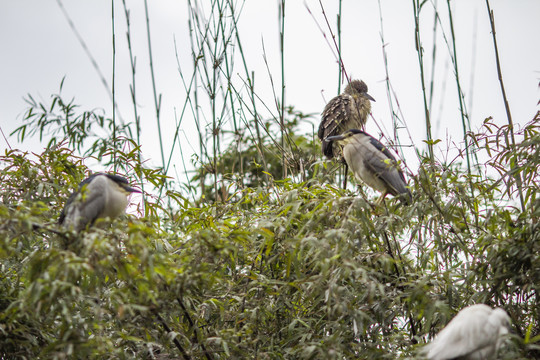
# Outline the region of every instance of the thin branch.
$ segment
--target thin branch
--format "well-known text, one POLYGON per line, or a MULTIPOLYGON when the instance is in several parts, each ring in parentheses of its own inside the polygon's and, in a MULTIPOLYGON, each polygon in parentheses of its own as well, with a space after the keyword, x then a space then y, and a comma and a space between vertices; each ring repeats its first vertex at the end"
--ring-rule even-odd
MULTIPOLYGON (((85 53, 88 57, 91 63, 98 75, 102 83, 106 90, 107 94, 113 103, 114 107, 118 113, 119 118, 123 124, 123 119, 120 113, 117 105, 114 100, 114 95, 111 91, 108 84, 106 79, 99 66, 96 60, 93 56, 81 35, 80 34, 64 6, 61 0, 57 0, 57 3, 61 10, 67 22, 85 53)), ((114 7, 114 0, 112 0, 112 4, 114 7)), ((113 12, 113 22, 114 20, 114 10, 113 12)), ((113 26, 113 36, 114 34, 114 24, 113 26)))
MULTIPOLYGON (((128 9, 126 4, 126 0, 122 0, 126 22, 127 31, 126 36, 128 48, 131 67, 132 81, 130 88, 131 98, 133 105, 136 128, 137 144, 137 166, 134 168, 137 170, 137 174, 141 179, 142 175, 141 168, 143 166, 142 161, 142 154, 140 149, 141 143, 141 125, 140 118, 138 112, 137 106, 136 87, 136 58, 133 52, 132 44, 131 39, 131 24, 130 13, 128 9)), ((144 182, 141 182, 141 188, 143 195, 143 203, 146 202, 144 187, 144 182)))
POLYGON ((0 132, 1 132, 4 139, 6 143, 10 150, 12 150, 12 148, 9 143, 9 142, 6 137, 1 127, 0 128, 0 132))
POLYGON ((421 5, 419 4, 419 0, 413 0, 413 10, 415 25, 415 40, 416 50, 418 54, 418 59, 420 70, 420 74, 423 97, 425 115, 426 127, 426 138, 428 147, 428 151, 431 163, 434 164, 434 159, 433 140, 431 130, 431 125, 430 114, 426 95, 425 78, 424 72, 423 51, 420 34, 420 15, 421 5))
POLYGON ((115 84, 116 86, 115 78, 116 80, 116 40, 115 25, 115 21, 114 0, 111 0, 112 39, 112 87, 111 92, 113 107, 112 115, 113 127, 113 160, 114 172, 118 171, 117 170, 117 148, 116 141, 117 143, 116 126, 116 109, 115 105, 116 91, 115 84))
MULTIPOLYGON (((172 340, 175 345, 180 352, 184 360, 190 360, 191 358, 186 352, 185 350, 175 336, 172 340)), ((172 331, 164 320, 159 314, 157 311, 158 310, 154 310, 152 311, 167 333, 170 334, 172 331)))
POLYGON ((281 0, 279 7, 279 12, 280 34, 280 48, 281 70, 281 102, 279 110, 280 118, 281 135, 282 159, 282 174, 283 178, 287 178, 287 166, 285 146, 285 132, 286 132, 284 120, 285 104, 285 73, 284 50, 284 42, 285 20, 285 0, 281 0))
POLYGON ((175 297, 184 314, 191 328, 193 329, 194 333, 194 339, 196 343, 200 345, 204 353, 207 360, 213 360, 213 358, 206 348, 202 340, 199 339, 200 335, 197 326, 191 318, 191 317, 187 309, 179 297, 175 297))
MULTIPOLYGON (((494 18, 494 14, 489 5, 489 0, 486 0, 486 4, 490 21, 492 31, 492 35, 495 53, 498 77, 506 111, 510 134, 511 136, 512 148, 515 148, 515 142, 514 127, 510 109, 508 100, 507 98, 503 80, 499 55, 496 37, 495 23, 494 18)), ((522 211, 525 211, 525 203, 523 195, 521 175, 518 171, 515 176, 518 188, 521 207, 522 211)), ((515 165, 510 165, 513 167, 515 165)))
POLYGON ((469 178, 470 185, 471 189, 471 196, 474 196, 471 175, 471 163, 470 158, 471 156, 469 148, 469 143, 467 134, 470 129, 470 125, 468 126, 467 119, 466 121, 467 116, 462 97, 462 93, 460 81, 457 60, 458 62, 457 54, 454 28, 453 23, 452 13, 450 4, 450 0, 447 0, 448 11, 450 26, 450 30, 452 38, 452 44, 454 73, 456 81, 457 86, 459 103, 460 107, 460 113, 462 121, 464 143, 466 154, 467 167, 469 178))
POLYGON ((165 162, 162 137, 160 117, 161 103, 161 93, 158 99, 157 94, 153 63, 153 59, 151 43, 150 28, 150 24, 148 12, 147 0, 144 1, 146 20, 147 30, 147 34, 149 57, 149 63, 152 82, 152 87, 155 107, 156 113, 156 117, 159 140, 160 150, 162 162, 162 166, 165 167, 165 162))

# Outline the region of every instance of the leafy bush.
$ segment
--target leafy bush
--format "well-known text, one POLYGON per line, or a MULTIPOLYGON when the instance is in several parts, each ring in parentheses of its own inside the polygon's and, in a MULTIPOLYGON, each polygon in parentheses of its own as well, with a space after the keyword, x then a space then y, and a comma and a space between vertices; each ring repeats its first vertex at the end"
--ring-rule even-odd
MULTIPOLYGON (((504 358, 529 358, 538 354, 538 287, 540 275, 538 212, 535 187, 538 182, 538 117, 523 130, 523 139, 517 147, 494 146, 494 139, 505 135, 507 128, 499 128, 493 135, 479 134, 474 137, 492 156, 486 166, 503 171, 511 160, 516 164, 512 173, 502 172, 498 180, 477 176, 468 176, 459 165, 431 166, 428 158, 411 184, 415 198, 413 206, 403 206, 393 199, 387 199, 385 207, 373 207, 371 200, 313 178, 306 182, 268 179, 236 190, 233 196, 218 202, 198 202, 197 207, 172 189, 168 193, 172 202, 168 208, 147 204, 160 219, 127 217, 104 229, 94 228, 80 234, 63 248, 65 234, 55 226, 55 219, 69 193, 88 171, 69 150, 55 145, 33 160, 26 154, 13 151, 2 157, 3 167, 0 176, 4 189, 0 214, 2 286, 0 305, 0 341, 3 357, 152 358, 162 356, 196 358, 405 358, 414 356, 416 347, 448 322, 455 311, 476 301, 505 308, 513 318, 515 335, 505 349, 504 358), (513 205, 516 190, 527 194, 525 212, 513 205), (521 189, 517 189, 515 175, 521 175, 521 189)), ((159 176, 146 183, 160 183, 159 176)))

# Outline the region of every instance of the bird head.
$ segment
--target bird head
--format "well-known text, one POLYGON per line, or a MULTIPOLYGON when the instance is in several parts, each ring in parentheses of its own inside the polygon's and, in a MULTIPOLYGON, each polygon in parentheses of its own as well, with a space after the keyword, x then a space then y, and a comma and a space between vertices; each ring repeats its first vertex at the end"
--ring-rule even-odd
POLYGON ((501 331, 502 334, 507 333, 509 329, 510 331, 511 325, 511 319, 506 311, 500 308, 495 308, 490 319, 494 324, 494 325, 499 327, 501 331))
POLYGON ((141 191, 137 189, 133 188, 129 186, 129 182, 123 177, 117 175, 111 174, 104 174, 117 185, 119 190, 125 194, 126 196, 130 194, 131 193, 141 193, 141 191))
POLYGON ((368 100, 375 101, 375 99, 367 93, 368 89, 367 85, 361 80, 352 80, 347 86, 344 91, 346 93, 350 95, 354 95, 358 94, 368 99, 368 100))
POLYGON ((332 136, 325 138, 325 141, 330 142, 335 141, 342 145, 347 145, 345 144, 349 143, 353 136, 354 136, 358 134, 366 134, 362 131, 357 129, 349 129, 340 135, 334 136, 332 136))

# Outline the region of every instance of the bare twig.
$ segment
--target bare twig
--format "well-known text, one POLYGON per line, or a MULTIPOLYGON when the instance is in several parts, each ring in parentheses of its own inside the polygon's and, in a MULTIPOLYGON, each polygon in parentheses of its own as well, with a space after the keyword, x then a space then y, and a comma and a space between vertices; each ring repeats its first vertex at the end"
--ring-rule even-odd
POLYGON ((148 10, 147 0, 145 0, 144 3, 146 20, 147 30, 147 34, 149 57, 149 63, 152 82, 152 87, 155 107, 156 113, 156 117, 159 140, 160 150, 162 161, 162 166, 165 167, 165 162, 163 146, 161 127, 160 117, 161 103, 161 94, 157 96, 156 86, 154 73, 153 60, 150 31, 150 23, 149 19, 148 10))
MULTIPOLYGON (((131 39, 131 23, 130 14, 125 0, 122 0, 126 21, 126 25, 127 29, 126 36, 128 48, 131 67, 132 79, 132 83, 130 87, 131 93, 131 98, 133 105, 136 128, 137 140, 137 164, 136 169, 140 169, 137 174, 142 179, 142 172, 140 172, 142 165, 142 154, 140 149, 141 141, 141 126, 140 117, 138 113, 137 103, 136 88, 136 58, 133 52, 132 44, 131 39)), ((145 202, 144 182, 141 182, 141 188, 143 195, 143 202, 145 202)))
POLYGON ((285 178, 287 177, 287 165, 285 143, 285 131, 286 133, 284 118, 285 114, 285 74, 284 51, 284 42, 285 20, 285 0, 281 0, 279 4, 279 17, 278 17, 280 25, 280 42, 281 76, 281 98, 279 111, 280 119, 281 136, 282 158, 282 177, 285 178))
POLYGON ((118 171, 117 170, 117 148, 116 144, 117 140, 116 131, 116 109, 115 105, 116 91, 115 85, 116 73, 116 43, 115 20, 114 1, 111 1, 112 39, 112 85, 111 94, 113 106, 112 118, 113 124, 113 160, 114 172, 118 171))
POLYGON ((0 128, 0 132, 1 132, 4 139, 6 143, 10 149, 11 151, 12 149, 10 145, 9 142, 6 137, 1 127, 0 128))
POLYGON ((474 196, 472 183, 471 176, 471 163, 470 156, 469 143, 467 134, 470 129, 466 120, 467 116, 462 97, 462 93, 460 79, 459 77, 457 52, 455 42, 455 37, 452 14, 450 3, 450 0, 447 0, 449 18, 451 35, 452 35, 452 42, 454 73, 456 81, 458 93, 458 97, 460 106, 460 111, 462 122, 463 131, 464 143, 466 154, 467 168, 469 177, 469 181, 471 189, 471 196, 474 196))
MULTIPOLYGON (((514 127, 510 109, 508 100, 506 94, 502 74, 496 37, 495 23, 494 18, 494 14, 490 7, 489 0, 486 0, 486 4, 488 12, 490 18, 490 22, 492 31, 492 35, 494 46, 497 69, 498 77, 506 111, 510 134, 512 144, 512 148, 515 148, 515 142, 514 127)), ((520 173, 516 171, 515 177, 518 188, 521 207, 522 211, 525 211, 525 203, 523 195, 522 186, 522 182, 520 173)), ((510 165, 513 167, 515 165, 510 165)))
MULTIPOLYGON (((173 342, 177 348, 180 352, 184 360, 190 360, 191 358, 186 352, 178 340, 174 336, 173 341, 173 342)), ((152 311, 167 333, 170 334, 172 331, 167 324, 164 319, 160 316, 156 309, 152 311)))
POLYGON ((194 339, 196 343, 200 345, 204 353, 207 360, 213 360, 213 358, 206 348, 202 340, 199 339, 200 337, 197 326, 191 318, 191 317, 187 309, 180 298, 176 297, 177 301, 183 312, 191 328, 193 329, 194 333, 194 339))
MULTIPOLYGON (((96 60, 90 51, 84 40, 78 31, 76 27, 64 6, 61 0, 57 0, 57 3, 61 10, 67 22, 85 53, 88 57, 91 63, 98 75, 102 83, 106 90, 107 95, 108 95, 113 103, 114 107, 118 113, 119 118, 123 123, 123 120, 116 103, 114 97, 114 87, 112 93, 110 89, 106 79, 99 66, 96 60)), ((113 11, 113 22, 114 20, 114 9, 113 11)), ((112 6, 114 7, 114 2, 112 2, 112 6)), ((114 24, 113 26, 113 35, 114 33, 114 24)))

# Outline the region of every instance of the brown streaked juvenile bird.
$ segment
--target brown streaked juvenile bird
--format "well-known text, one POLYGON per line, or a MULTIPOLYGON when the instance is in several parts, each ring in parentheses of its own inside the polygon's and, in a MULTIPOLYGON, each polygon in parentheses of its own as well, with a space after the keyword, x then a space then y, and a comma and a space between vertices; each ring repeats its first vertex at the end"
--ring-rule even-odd
POLYGON ((412 201, 412 196, 403 173, 399 167, 396 159, 388 149, 376 139, 363 131, 356 129, 350 129, 339 135, 325 138, 327 142, 334 142, 343 147, 343 155, 347 164, 351 169, 357 179, 365 183, 372 188, 383 193, 376 204, 380 204, 389 193, 398 197, 403 201, 409 205, 412 201))
POLYGON ((352 80, 346 87, 343 93, 330 100, 323 110, 321 122, 318 131, 318 136, 322 143, 322 149, 323 153, 327 158, 331 159, 335 157, 341 160, 342 154, 340 146, 334 146, 334 142, 327 142, 323 140, 328 137, 339 135, 350 129, 362 129, 371 110, 371 102, 376 100, 367 93, 368 89, 367 85, 361 80, 352 80))
POLYGON ((128 203, 128 195, 132 193, 139 193, 142 191, 129 187, 128 181, 123 177, 113 174, 99 173, 95 173, 80 183, 78 190, 72 193, 60 215, 58 223, 68 230, 72 230, 79 232, 88 226, 92 226, 96 220, 107 217, 112 219, 124 213, 128 203))

